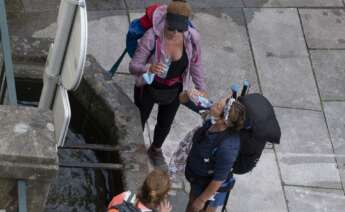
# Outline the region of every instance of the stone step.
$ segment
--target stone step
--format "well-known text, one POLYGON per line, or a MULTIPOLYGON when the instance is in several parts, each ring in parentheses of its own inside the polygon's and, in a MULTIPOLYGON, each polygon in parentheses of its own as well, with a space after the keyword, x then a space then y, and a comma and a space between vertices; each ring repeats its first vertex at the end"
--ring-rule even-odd
POLYGON ((122 164, 118 164, 104 163, 90 163, 82 162, 84 163, 74 162, 60 162, 59 165, 60 167, 69 168, 85 168, 100 169, 117 170, 121 170, 124 168, 122 164))
POLYGON ((71 149, 86 150, 90 150, 107 151, 117 151, 120 149, 117 147, 112 145, 96 144, 67 144, 60 148, 65 149, 71 149))
POLYGON ((45 65, 33 64, 15 63, 14 66, 14 73, 16 78, 42 79, 43 78, 44 66, 45 65))

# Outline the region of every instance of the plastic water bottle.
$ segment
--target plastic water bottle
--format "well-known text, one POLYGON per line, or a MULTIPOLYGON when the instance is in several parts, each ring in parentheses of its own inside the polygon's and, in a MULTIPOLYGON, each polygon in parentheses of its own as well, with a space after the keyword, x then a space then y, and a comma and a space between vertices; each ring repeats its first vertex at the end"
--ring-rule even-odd
POLYGON ((167 76, 167 74, 171 64, 171 58, 168 56, 164 57, 164 58, 162 62, 163 67, 164 66, 162 70, 162 72, 159 76, 160 78, 165 79, 167 76))
POLYGON ((189 101, 183 104, 192 110, 198 113, 202 110, 207 110, 211 108, 213 104, 213 102, 206 98, 202 96, 197 95, 193 96, 195 95, 189 97, 189 101))
POLYGON ((202 96, 198 96, 198 104, 201 108, 208 109, 212 107, 213 103, 213 102, 206 98, 202 96))

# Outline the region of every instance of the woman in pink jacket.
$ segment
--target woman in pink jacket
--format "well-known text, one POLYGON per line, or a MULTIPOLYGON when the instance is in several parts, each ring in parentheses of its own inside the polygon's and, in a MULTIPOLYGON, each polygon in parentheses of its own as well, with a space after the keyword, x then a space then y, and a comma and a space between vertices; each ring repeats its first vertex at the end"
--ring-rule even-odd
POLYGON ((173 0, 168 6, 164 5, 160 6, 154 11, 152 19, 153 27, 148 30, 140 40, 134 56, 130 63, 129 68, 130 72, 135 75, 136 83, 134 90, 134 97, 135 103, 140 110, 142 125, 143 129, 155 103, 159 104, 158 109, 157 123, 156 123, 153 142, 148 151, 149 155, 153 162, 164 160, 161 149, 161 147, 169 132, 180 103, 179 104, 178 96, 181 91, 190 89, 194 87, 200 91, 206 92, 206 88, 201 60, 201 55, 199 39, 199 34, 189 23, 189 18, 191 15, 191 9, 186 0, 173 0))

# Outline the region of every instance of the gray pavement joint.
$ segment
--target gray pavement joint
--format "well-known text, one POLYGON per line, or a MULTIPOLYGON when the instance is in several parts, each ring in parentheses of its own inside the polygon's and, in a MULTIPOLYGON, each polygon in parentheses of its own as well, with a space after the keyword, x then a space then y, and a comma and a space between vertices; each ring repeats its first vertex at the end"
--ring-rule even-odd
POLYGON ((288 200, 286 192, 284 185, 285 184, 283 178, 281 168, 280 166, 278 157, 276 147, 277 146, 273 145, 273 149, 275 160, 276 163, 278 168, 278 172, 279 176, 282 189, 285 202, 287 212, 290 212, 290 210, 288 206, 288 200))
POLYGON ((130 17, 130 10, 126 0, 124 0, 124 4, 126 9, 126 12, 128 20, 128 21, 129 26, 131 22, 130 17))
POLYGON ((338 188, 321 187, 317 186, 310 186, 300 185, 288 184, 284 184, 284 187, 296 187, 301 188, 316 189, 320 189, 324 190, 337 191, 343 192, 343 190, 338 188))
POLYGON ((324 99, 323 102, 345 102, 345 99, 324 99))
POLYGON ((309 48, 309 50, 313 51, 317 50, 318 51, 333 51, 331 50, 338 51, 344 51, 345 49, 345 48, 309 48))
MULTIPOLYGON (((316 85, 317 91, 318 97, 319 95, 321 109, 324 121, 326 126, 328 137, 330 141, 333 153, 335 154, 335 151, 333 142, 329 127, 326 116, 322 99, 320 89, 320 87, 318 83, 314 67, 307 41, 305 31, 302 22, 301 14, 299 9, 297 9, 300 24, 307 49, 308 55, 309 60, 313 74, 314 80, 316 85)), ((340 182, 344 195, 345 193, 345 189, 344 184, 342 180, 340 180, 340 182)), ((337 165, 338 163, 338 162, 337 158, 334 158, 334 161, 337 165)), ((339 168, 338 170, 338 174, 340 179, 341 179, 341 176, 339 168)))
POLYGON ((290 109, 298 110, 311 111, 318 112, 322 112, 321 110, 313 109, 305 108, 293 107, 285 106, 273 105, 274 108, 290 109))
POLYGON ((242 8, 241 11, 244 21, 244 24, 246 31, 249 45, 252 58, 255 71, 257 79, 258 86, 261 94, 263 94, 263 92, 259 75, 257 67, 257 65, 254 52, 253 50, 253 46, 251 40, 250 34, 249 32, 247 18, 244 11, 244 8, 242 8))

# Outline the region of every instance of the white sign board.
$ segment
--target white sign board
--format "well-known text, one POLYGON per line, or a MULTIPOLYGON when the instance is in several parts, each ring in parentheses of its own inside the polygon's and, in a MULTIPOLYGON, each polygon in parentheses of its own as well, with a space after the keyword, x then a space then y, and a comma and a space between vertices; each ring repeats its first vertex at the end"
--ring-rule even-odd
POLYGON ((69 100, 67 91, 64 87, 60 85, 57 89, 56 95, 53 106, 54 125, 55 131, 55 138, 58 143, 58 146, 64 146, 65 140, 68 130, 71 117, 71 112, 69 100))
POLYGON ((67 90, 76 90, 78 87, 82 78, 86 58, 87 44, 87 14, 85 5, 83 6, 78 6, 72 27, 70 36, 67 48, 63 65, 61 73, 61 77, 62 83, 67 90))

